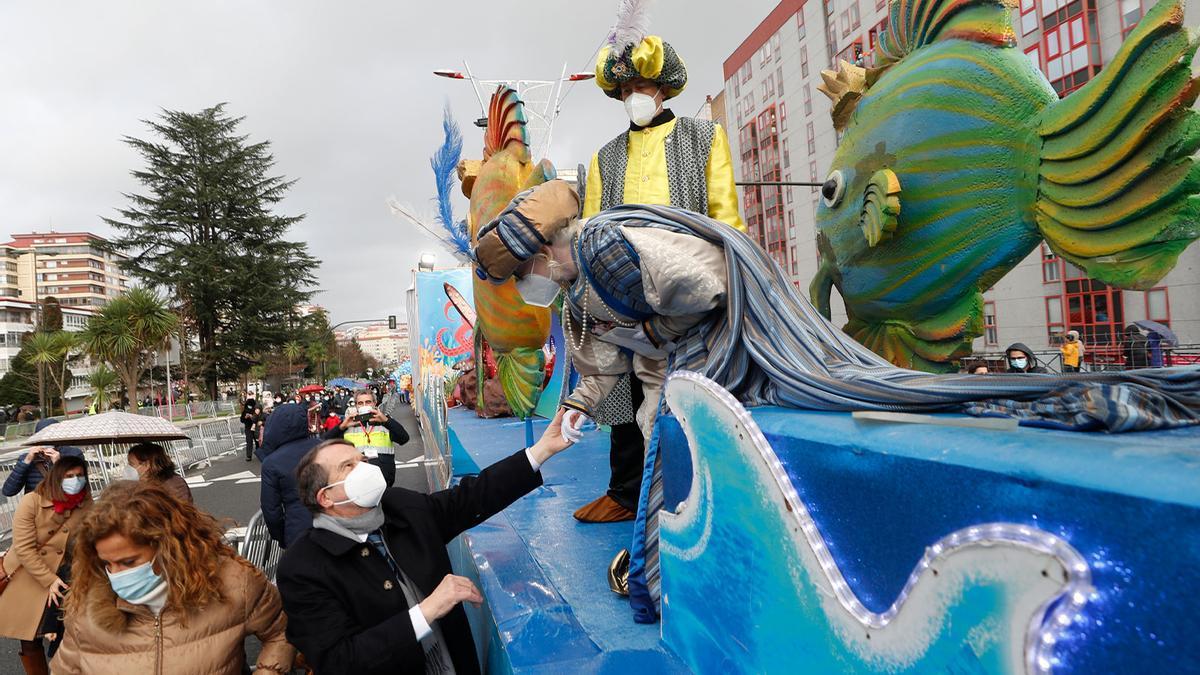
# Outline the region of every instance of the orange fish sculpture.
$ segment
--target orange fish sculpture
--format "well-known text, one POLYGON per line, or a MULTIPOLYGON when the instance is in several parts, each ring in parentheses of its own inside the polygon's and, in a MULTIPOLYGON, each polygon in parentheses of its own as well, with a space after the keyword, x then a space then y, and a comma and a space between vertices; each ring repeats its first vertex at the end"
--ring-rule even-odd
MULTIPOLYGON (((518 293, 513 278, 499 284, 475 277, 473 290, 476 314, 476 359, 485 352, 479 341, 485 340, 496 355, 497 374, 508 402, 515 416, 528 418, 536 405, 545 380, 546 355, 543 348, 549 336, 552 318, 550 309, 527 305, 518 293)), ((463 192, 470 200, 468 227, 472 246, 476 245, 478 231, 497 216, 520 191, 555 178, 556 172, 548 159, 535 163, 531 156, 523 104, 516 91, 502 84, 490 98, 483 160, 461 160, 457 169, 463 192)))

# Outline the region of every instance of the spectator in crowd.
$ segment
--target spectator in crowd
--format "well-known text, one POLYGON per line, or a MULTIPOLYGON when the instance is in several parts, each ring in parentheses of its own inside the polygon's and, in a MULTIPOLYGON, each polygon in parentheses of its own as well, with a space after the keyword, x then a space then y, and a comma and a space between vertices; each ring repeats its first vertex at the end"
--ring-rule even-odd
POLYGON ((193 503, 192 494, 185 478, 178 473, 177 468, 162 446, 152 443, 139 443, 128 450, 124 479, 157 484, 174 497, 189 504, 193 503))
POLYGON ((382 413, 378 408, 375 396, 370 390, 362 389, 354 393, 353 408, 346 411, 346 415, 339 425, 323 434, 325 440, 344 439, 364 453, 369 461, 381 469, 387 486, 393 485, 396 471, 394 445, 403 445, 408 442, 409 436, 401 423, 382 413))
POLYGON ((48 673, 42 637, 61 636, 62 630, 57 610, 68 587, 62 564, 69 548, 69 537, 76 532, 83 517, 92 505, 86 462, 79 456, 62 455, 50 468, 35 490, 21 498, 14 515, 12 548, 3 558, 3 572, 10 580, 0 598, 0 636, 19 639, 22 664, 27 675, 48 673))
POLYGON ((1006 353, 1008 372, 1013 373, 1047 373, 1046 369, 1039 365, 1035 355, 1025 344, 1017 342, 1011 345, 1006 349, 1006 353))
MULTIPOLYGON (((63 456, 74 456, 82 459, 83 453, 79 448, 68 446, 54 447, 40 446, 31 448, 24 455, 20 456, 0 491, 6 497, 13 497, 19 494, 32 492, 40 483, 57 459, 63 456)), ((49 418, 39 421, 35 426, 35 432, 40 431, 52 424, 57 423, 56 419, 49 418)))
POLYGON ((259 415, 255 412, 258 407, 257 402, 254 398, 250 397, 244 403, 240 418, 244 427, 246 444, 245 455, 246 462, 252 461, 254 451, 258 449, 258 435, 259 415))
POLYGON ((1164 355, 1162 345, 1162 336, 1156 331, 1150 330, 1147 336, 1147 346, 1149 367, 1163 367, 1164 363, 1164 355))
POLYGON ((336 410, 331 410, 323 423, 323 433, 327 432, 340 425, 342 418, 336 410))
POLYGON ((296 481, 296 468, 302 458, 321 441, 307 434, 307 413, 301 405, 290 403, 278 407, 269 419, 264 437, 260 492, 260 505, 265 523, 272 538, 286 548, 312 525, 312 515, 301 502, 296 481))
POLYGON ((284 635, 286 620, 277 590, 253 565, 238 557, 223 539, 223 531, 214 519, 153 484, 122 482, 109 487, 79 527, 72 570, 74 582, 67 604, 65 640, 53 663, 55 674, 124 675, 131 673, 223 674, 238 675, 246 671, 245 637, 254 634, 263 642, 255 672, 288 673, 295 655, 284 635))
POLYGON ((1148 343, 1141 331, 1136 325, 1131 324, 1126 326, 1124 333, 1123 350, 1126 369, 1144 368, 1149 366, 1149 354, 1148 343))
POLYGON ((455 672, 461 675, 479 672, 469 625, 461 601, 482 602, 482 596, 470 580, 453 575, 445 545, 462 532, 477 525, 542 484, 540 465, 572 443, 562 438, 561 410, 538 442, 448 489, 428 495, 400 488, 388 489, 379 468, 363 460, 359 450, 344 440, 324 441, 302 459, 296 473, 301 499, 313 515, 313 526, 283 554, 277 579, 289 618, 288 636, 320 674, 352 673, 365 675, 401 672, 455 672))
POLYGON ((970 368, 968 372, 971 374, 989 374, 989 368, 986 363, 977 363, 970 368))
POLYGON ((1084 350, 1083 344, 1079 339, 1079 335, 1078 331, 1070 330, 1065 335, 1064 341, 1060 348, 1063 366, 1062 370, 1064 373, 1079 372, 1084 350))

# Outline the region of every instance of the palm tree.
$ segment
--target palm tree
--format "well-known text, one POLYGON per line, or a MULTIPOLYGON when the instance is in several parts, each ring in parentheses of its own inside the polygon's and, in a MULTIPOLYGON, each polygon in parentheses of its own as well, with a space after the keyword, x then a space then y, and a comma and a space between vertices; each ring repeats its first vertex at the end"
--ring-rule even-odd
MULTIPOLYGON (((65 331, 37 332, 30 335, 27 343, 30 362, 38 366, 40 380, 43 373, 48 373, 60 400, 65 414, 66 410, 66 394, 70 381, 69 376, 70 372, 69 363, 78 344, 78 340, 75 334, 65 331)), ((52 395, 49 401, 49 413, 53 413, 54 400, 52 395)))
POLYGON ((322 342, 317 342, 310 345, 307 350, 308 359, 314 364, 321 363, 321 372, 320 377, 323 384, 325 375, 324 370, 325 363, 329 356, 329 350, 328 345, 322 342))
POLYGON ((87 354, 110 365, 119 376, 131 400, 136 400, 139 382, 152 363, 155 354, 169 343, 171 336, 178 329, 179 319, 156 293, 143 288, 135 288, 109 302, 89 320, 87 327, 80 335, 87 354))
POLYGON ((304 347, 298 340, 290 340, 284 344, 282 348, 283 354, 288 362, 288 378, 294 376, 294 363, 304 355, 305 351, 304 347))
POLYGON ((94 368, 89 377, 89 383, 92 388, 97 412, 102 412, 108 407, 110 390, 120 384, 120 379, 119 375, 102 362, 94 368))

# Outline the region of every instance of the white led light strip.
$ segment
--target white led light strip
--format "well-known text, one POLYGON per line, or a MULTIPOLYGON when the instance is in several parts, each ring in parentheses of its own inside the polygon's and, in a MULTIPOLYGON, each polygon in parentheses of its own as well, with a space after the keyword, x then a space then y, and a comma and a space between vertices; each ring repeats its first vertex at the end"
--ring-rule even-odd
POLYGON ((1067 570, 1068 578, 1061 592, 1035 611, 1027 629, 1024 649, 1027 673, 1047 673, 1053 668, 1053 647, 1069 627, 1093 591, 1089 566, 1083 556, 1063 539, 1035 527, 1010 523, 985 523, 955 531, 929 546, 892 605, 882 613, 872 612, 862 604, 844 578, 815 522, 775 453, 748 411, 723 388, 705 377, 691 371, 677 371, 668 378, 667 387, 676 379, 690 381, 699 385, 730 408, 769 468, 795 519, 817 559, 841 606, 867 628, 882 629, 896 617, 922 572, 954 551, 967 546, 1001 543, 1028 549, 1054 557, 1067 570), (1051 617, 1046 615, 1055 603, 1059 604, 1051 617))

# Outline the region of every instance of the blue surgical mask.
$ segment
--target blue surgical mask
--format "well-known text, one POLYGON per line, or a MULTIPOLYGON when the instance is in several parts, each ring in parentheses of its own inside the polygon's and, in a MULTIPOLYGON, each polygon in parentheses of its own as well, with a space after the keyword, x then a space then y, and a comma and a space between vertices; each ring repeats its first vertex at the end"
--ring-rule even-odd
POLYGON ((1028 363, 1027 359, 1023 358, 1013 358, 1009 360, 1013 368, 1020 369, 1024 369, 1028 363))
POLYGON ((141 565, 135 566, 117 573, 106 572, 113 590, 116 595, 125 601, 130 602, 144 597, 166 582, 166 580, 154 572, 153 565, 154 559, 141 565))
POLYGON ((70 495, 76 495, 83 491, 87 484, 87 479, 82 476, 77 476, 73 477, 63 478, 62 487, 65 494, 70 495))

